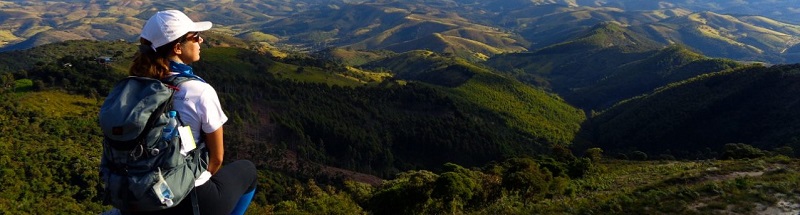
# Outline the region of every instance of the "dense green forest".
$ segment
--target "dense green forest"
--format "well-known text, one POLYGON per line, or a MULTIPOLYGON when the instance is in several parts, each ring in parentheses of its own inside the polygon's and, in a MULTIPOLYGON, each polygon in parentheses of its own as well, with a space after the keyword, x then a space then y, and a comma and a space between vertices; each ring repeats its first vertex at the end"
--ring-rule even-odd
MULTIPOLYGON (((353 87, 333 79, 346 70, 332 63, 313 61, 307 58, 287 59, 278 62, 246 50, 231 48, 216 48, 203 52, 211 55, 195 65, 199 72, 217 88, 223 102, 235 120, 230 124, 234 130, 232 137, 243 143, 242 148, 257 147, 266 143, 295 152, 303 159, 390 178, 399 171, 414 169, 434 169, 446 162, 454 162, 470 166, 479 165, 493 160, 549 151, 552 144, 567 146, 578 130, 585 115, 556 97, 517 82, 487 72, 459 66, 454 62, 438 65, 430 63, 429 67, 460 68, 460 72, 477 74, 459 87, 438 86, 434 81, 408 82, 402 85, 395 79, 387 79, 379 83, 367 83, 353 87), (325 78, 319 82, 314 81, 315 73, 322 73, 325 78), (237 136, 244 133, 253 134, 248 137, 237 136), (216 55, 229 55, 222 59, 216 55)), ((267 156, 262 160, 268 162, 275 157, 267 156)), ((414 62, 418 59, 405 59, 404 62, 414 62)))
POLYGON ((798 148, 798 131, 800 106, 797 97, 800 86, 799 65, 781 65, 771 67, 755 66, 704 75, 663 87, 650 94, 625 101, 601 113, 593 119, 594 127, 586 129, 593 131, 596 146, 623 151, 639 150, 652 155, 661 155, 695 159, 716 158, 724 145, 730 143, 742 143, 770 150, 781 148, 787 149, 798 148))
MULTIPOLYGON (((791 97, 776 92, 791 93, 797 66, 755 67, 706 75, 662 88, 653 94, 622 103, 586 121, 584 114, 555 95, 495 73, 492 69, 447 56, 423 52, 399 58, 394 54, 377 66, 365 64, 363 70, 389 70, 397 77, 374 79, 356 75, 344 65, 301 55, 273 59, 241 48, 205 47, 202 61, 192 66, 216 88, 231 120, 226 125, 226 161, 249 159, 258 163, 260 188, 248 214, 535 214, 621 214, 664 213, 671 214, 746 213, 793 199, 800 178, 791 145, 768 145, 792 137, 791 128, 764 134, 762 141, 721 143, 712 149, 720 160, 698 161, 675 161, 670 156, 655 157, 658 151, 635 147, 627 141, 602 142, 611 135, 623 135, 624 127, 612 120, 626 119, 635 124, 655 118, 624 117, 628 108, 645 107, 658 96, 679 95, 685 86, 703 86, 717 92, 724 88, 737 89, 730 93, 763 102, 773 101, 755 109, 793 108, 791 97), (417 61, 429 65, 412 70, 400 70, 417 61), (351 176, 358 174, 371 175, 376 181, 351 176), (612 157, 652 161, 617 160, 612 157), (609 128, 623 128, 617 134, 609 128)), ((24 51, 0 53, 0 116, 0 212, 13 214, 98 213, 111 208, 102 204, 102 190, 97 173, 102 137, 95 118, 104 96, 116 81, 123 78, 132 53, 131 43, 75 41, 48 45, 24 51), (113 61, 98 61, 97 56, 113 56, 113 61), (45 50, 66 50, 61 54, 45 50)), ((745 111, 752 107, 733 102, 742 97, 729 97, 726 103, 707 104, 722 110, 745 111)), ((695 145, 677 145, 693 152, 695 145)), ((784 113, 777 110, 769 113, 772 118, 784 113)), ((766 120, 753 126, 768 126, 766 120)), ((702 95, 725 97, 711 92, 702 95)), ((789 120, 797 117, 782 115, 789 120)))
POLYGON ((60 93, 32 93, 19 94, 4 92, 0 94, 0 157, 0 186, 4 187, 0 193, 0 210, 13 214, 18 213, 43 214, 59 211, 66 213, 76 214, 88 211, 98 211, 102 209, 99 199, 99 181, 97 169, 100 157, 102 134, 96 124, 96 100, 60 93))

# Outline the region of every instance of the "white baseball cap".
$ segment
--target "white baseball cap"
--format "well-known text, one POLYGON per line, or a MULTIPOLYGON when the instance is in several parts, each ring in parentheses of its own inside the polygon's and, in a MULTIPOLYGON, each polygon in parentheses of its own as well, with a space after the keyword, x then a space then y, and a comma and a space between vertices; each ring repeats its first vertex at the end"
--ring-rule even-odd
POLYGON ((177 10, 168 10, 164 11, 159 11, 147 21, 142 30, 140 37, 146 39, 152 43, 151 47, 155 50, 159 47, 178 39, 189 32, 196 32, 208 30, 212 27, 212 23, 208 21, 195 22, 182 12, 177 10))

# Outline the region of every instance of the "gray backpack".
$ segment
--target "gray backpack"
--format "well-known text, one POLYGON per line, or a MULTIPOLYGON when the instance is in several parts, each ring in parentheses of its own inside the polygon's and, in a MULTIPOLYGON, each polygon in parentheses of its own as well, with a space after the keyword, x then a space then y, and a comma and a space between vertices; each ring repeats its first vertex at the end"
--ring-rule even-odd
MULTIPOLYGON (((164 209, 176 206, 188 196, 194 187, 195 180, 207 167, 207 151, 199 142, 197 148, 184 155, 180 153, 182 139, 176 135, 169 139, 162 138, 162 129, 167 125, 169 118, 166 113, 173 108, 173 95, 178 90, 177 85, 191 79, 186 77, 174 77, 165 81, 142 77, 129 77, 117 83, 104 102, 99 112, 99 124, 104 135, 102 159, 100 169, 101 177, 104 181, 105 200, 122 211, 151 211, 164 209)), ((178 125, 182 125, 177 116, 178 125)))

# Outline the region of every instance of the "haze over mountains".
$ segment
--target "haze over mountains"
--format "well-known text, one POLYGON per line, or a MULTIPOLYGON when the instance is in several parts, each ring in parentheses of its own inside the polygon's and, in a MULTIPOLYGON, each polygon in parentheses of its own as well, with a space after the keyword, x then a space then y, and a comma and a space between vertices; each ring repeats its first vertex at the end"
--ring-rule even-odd
POLYGON ((630 30, 630 34, 637 34, 655 41, 658 45, 681 44, 706 56, 772 63, 800 62, 800 47, 795 46, 800 42, 800 11, 789 0, 751 1, 726 1, 703 3, 688 0, 646 1, 613 0, 605 1, 571 0, 478 1, 470 0, 431 1, 421 0, 393 1, 384 0, 368 1, 359 0, 233 1, 216 0, 184 2, 161 2, 144 0, 105 2, 83 1, 0 1, 0 44, 3 50, 26 49, 34 46, 59 41, 80 39, 136 41, 137 32, 146 18, 156 11, 166 9, 181 9, 197 20, 210 20, 217 24, 215 30, 270 45, 304 51, 314 51, 330 47, 344 47, 357 50, 372 50, 383 49, 399 52, 414 50, 428 50, 446 53, 478 61, 485 60, 496 54, 533 51, 573 40, 599 24, 614 22, 630 30))

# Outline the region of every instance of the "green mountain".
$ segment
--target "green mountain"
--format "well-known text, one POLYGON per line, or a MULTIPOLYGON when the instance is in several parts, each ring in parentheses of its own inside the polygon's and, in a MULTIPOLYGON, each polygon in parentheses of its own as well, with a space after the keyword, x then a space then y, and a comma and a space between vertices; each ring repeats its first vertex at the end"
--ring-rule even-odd
POLYGON ((339 48, 329 48, 314 53, 313 56, 323 60, 328 60, 351 66, 359 66, 364 64, 382 59, 397 54, 389 51, 380 51, 358 50, 339 48))
POLYGON ((653 24, 642 26, 643 30, 656 40, 662 42, 683 44, 696 50, 708 56, 721 57, 751 61, 763 61, 777 63, 782 63, 787 61, 783 53, 789 48, 797 43, 797 34, 800 30, 800 26, 774 21, 764 17, 723 15, 710 12, 701 12, 684 16, 669 18, 653 24))
POLYGON ((659 21, 666 18, 683 16, 692 12, 678 9, 672 9, 641 11, 626 11, 618 8, 604 7, 570 7, 562 5, 543 5, 532 7, 521 7, 499 13, 495 22, 497 25, 514 29, 524 38, 532 43, 530 49, 539 49, 555 44, 566 42, 571 38, 581 34, 599 24, 611 22, 618 23, 623 26, 636 26, 659 21))
POLYGON ((592 127, 585 128, 594 135, 594 144, 605 149, 620 151, 640 150, 652 155, 667 154, 677 157, 692 158, 704 158, 718 155, 726 143, 745 143, 762 149, 769 150, 785 146, 798 147, 796 126, 800 118, 797 114, 799 106, 795 95, 800 88, 798 80, 799 65, 785 65, 769 67, 754 66, 703 75, 661 88, 652 93, 623 102, 601 113, 592 119, 592 127))
POLYGON ((487 110, 500 116, 506 125, 528 134, 532 134, 535 141, 542 147, 548 144, 569 145, 572 141, 575 135, 574 131, 584 119, 583 112, 567 104, 557 96, 535 88, 531 87, 497 74, 491 70, 453 57, 441 56, 429 51, 413 51, 365 65, 368 69, 384 69, 392 72, 398 79, 415 80, 443 87, 445 92, 459 98, 457 102, 465 108, 477 108, 487 110))
POLYGON ((628 10, 612 7, 570 7, 558 5, 545 5, 533 7, 524 7, 506 10, 494 20, 495 25, 512 28, 533 45, 529 49, 539 49, 563 42, 588 30, 593 26, 605 22, 616 22, 661 44, 680 44, 708 56, 728 58, 746 61, 758 61, 774 63, 797 62, 795 56, 785 54, 786 50, 798 42, 798 25, 777 21, 763 16, 743 15, 725 15, 712 12, 694 12, 685 9, 668 7, 663 9, 639 10, 628 10))
POLYGON ((621 100, 645 93, 672 82, 690 78, 696 75, 718 71, 738 66, 734 61, 710 59, 677 46, 663 48, 657 43, 615 23, 605 23, 567 42, 550 46, 531 53, 507 54, 497 56, 487 61, 488 65, 505 72, 527 83, 547 88, 560 95, 571 104, 584 109, 600 110, 608 107, 621 100))
POLYGON ((681 47, 672 46, 658 51, 642 59, 625 64, 620 66, 590 86, 576 89, 564 95, 565 98, 578 104, 586 104, 596 107, 609 107, 614 103, 645 93, 649 92, 658 87, 708 73, 716 72, 741 66, 741 64, 730 60, 708 58, 681 47))

